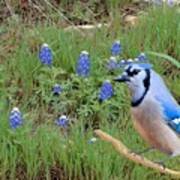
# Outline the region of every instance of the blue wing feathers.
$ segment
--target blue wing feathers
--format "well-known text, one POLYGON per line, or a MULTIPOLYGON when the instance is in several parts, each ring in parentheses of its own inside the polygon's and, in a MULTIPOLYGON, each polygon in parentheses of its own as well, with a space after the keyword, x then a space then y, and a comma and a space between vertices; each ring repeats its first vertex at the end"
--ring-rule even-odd
POLYGON ((164 114, 167 119, 165 120, 171 120, 175 118, 180 118, 180 107, 168 89, 165 84, 161 77, 156 73, 157 72, 152 71, 152 80, 151 84, 153 93, 154 96, 161 105, 163 109, 164 114))
POLYGON ((169 102, 165 101, 167 102, 162 102, 161 100, 161 104, 163 108, 163 112, 165 116, 166 120, 171 120, 175 119, 180 118, 180 107, 175 105, 174 103, 169 102))
POLYGON ((176 131, 176 133, 180 134, 180 107, 170 103, 168 104, 169 103, 164 103, 162 104, 163 110, 164 118, 167 122, 170 127, 176 131))
POLYGON ((158 74, 153 71, 152 74, 153 78, 152 83, 152 88, 153 94, 156 99, 161 105, 163 111, 164 119, 170 126, 172 128, 178 133, 180 133, 180 107, 168 89, 162 79, 158 74), (177 120, 178 118, 178 122, 177 120))

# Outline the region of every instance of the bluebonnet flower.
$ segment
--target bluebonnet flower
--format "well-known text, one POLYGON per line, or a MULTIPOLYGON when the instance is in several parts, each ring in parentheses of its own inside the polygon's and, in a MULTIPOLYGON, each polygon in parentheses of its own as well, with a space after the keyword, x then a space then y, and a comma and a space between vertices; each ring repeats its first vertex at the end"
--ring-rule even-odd
POLYGON ((52 65, 53 56, 52 51, 49 47, 48 44, 43 44, 41 47, 40 51, 39 52, 39 58, 42 64, 44 64, 50 66, 52 65))
POLYGON ((140 53, 137 58, 138 60, 142 62, 147 61, 148 61, 147 56, 146 57, 145 53, 140 53))
POLYGON ((56 124, 61 127, 66 128, 67 127, 69 122, 68 118, 64 115, 61 116, 56 120, 56 124))
POLYGON ((16 128, 22 125, 22 121, 23 121, 22 115, 18 108, 16 106, 15 109, 14 107, 10 113, 9 118, 10 127, 13 129, 17 129, 16 128))
POLYGON ((115 70, 118 66, 118 64, 116 59, 113 55, 112 58, 111 56, 107 63, 107 66, 106 66, 109 71, 115 70))
POLYGON ((99 94, 99 101, 102 102, 105 100, 106 100, 112 97, 114 93, 113 88, 109 80, 108 80, 104 81, 104 82, 101 87, 99 94))
POLYGON ((114 56, 116 56, 120 54, 122 50, 122 48, 120 42, 121 41, 115 41, 112 45, 111 50, 111 54, 114 56))
POLYGON ((171 7, 173 7, 175 4, 175 0, 167 0, 167 5, 171 7))
POLYGON ((55 84, 53 87, 52 91, 53 93, 53 95, 60 95, 62 91, 62 89, 60 85, 59 84, 55 84))
POLYGON ((90 72, 90 60, 89 53, 86 51, 82 51, 80 55, 77 63, 76 72, 79 76, 85 77, 89 76, 90 72))

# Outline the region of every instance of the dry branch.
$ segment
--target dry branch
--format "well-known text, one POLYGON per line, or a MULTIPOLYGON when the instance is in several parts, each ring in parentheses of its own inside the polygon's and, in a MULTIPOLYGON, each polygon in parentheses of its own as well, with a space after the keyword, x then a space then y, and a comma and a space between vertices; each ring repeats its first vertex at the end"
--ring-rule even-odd
POLYGON ((94 130, 95 134, 101 139, 112 144, 113 147, 115 148, 117 152, 123 155, 127 158, 135 162, 136 163, 143 165, 143 166, 152 168, 162 173, 169 174, 180 177, 180 171, 173 170, 162 166, 162 165, 159 164, 151 161, 133 152, 124 145, 121 141, 114 138, 108 134, 104 132, 101 130, 94 130))

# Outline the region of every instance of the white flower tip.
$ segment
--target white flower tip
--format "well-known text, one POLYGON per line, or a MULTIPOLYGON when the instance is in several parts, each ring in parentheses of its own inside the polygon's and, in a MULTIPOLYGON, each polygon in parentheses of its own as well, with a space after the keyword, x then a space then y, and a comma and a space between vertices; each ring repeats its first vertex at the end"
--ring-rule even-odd
POLYGON ((143 52, 140 53, 141 56, 145 56, 145 53, 143 52))
POLYGON ((125 60, 121 60, 121 63, 125 63, 125 60))
POLYGON ((94 137, 90 139, 90 142, 93 143, 97 141, 97 138, 94 137))
POLYGON ((56 83, 54 86, 55 87, 59 87, 60 85, 56 83))
POLYGON ((103 82, 107 83, 110 83, 111 81, 108 79, 103 82))
POLYGON ((80 52, 82 53, 80 54, 84 54, 89 55, 89 53, 85 50, 84 50, 80 52))
POLYGON ((115 43, 120 44, 120 40, 116 40, 115 43))
POLYGON ((44 43, 43 42, 42 47, 48 47, 50 46, 46 43, 44 43))
POLYGON ((19 108, 18 107, 14 107, 12 110, 12 112, 20 112, 19 108))
POLYGON ((133 60, 132 59, 128 59, 127 62, 133 62, 133 60))
POLYGON ((61 114, 60 119, 67 119, 67 116, 66 115, 62 115, 61 114))
POLYGON ((112 56, 111 55, 110 60, 116 61, 116 57, 112 56))
POLYGON ((139 61, 139 59, 137 58, 135 58, 134 61, 139 61))

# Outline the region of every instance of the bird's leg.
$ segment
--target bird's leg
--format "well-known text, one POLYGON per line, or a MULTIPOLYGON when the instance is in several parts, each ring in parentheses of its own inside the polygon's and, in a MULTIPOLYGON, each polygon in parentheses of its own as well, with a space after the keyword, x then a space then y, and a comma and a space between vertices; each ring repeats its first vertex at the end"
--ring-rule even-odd
POLYGON ((175 156, 168 156, 166 157, 161 160, 155 161, 155 163, 159 164, 165 168, 165 162, 169 160, 175 156))
POLYGON ((154 147, 150 147, 148 148, 147 148, 141 151, 135 151, 136 154, 140 155, 145 153, 150 152, 156 149, 152 148, 154 147))

